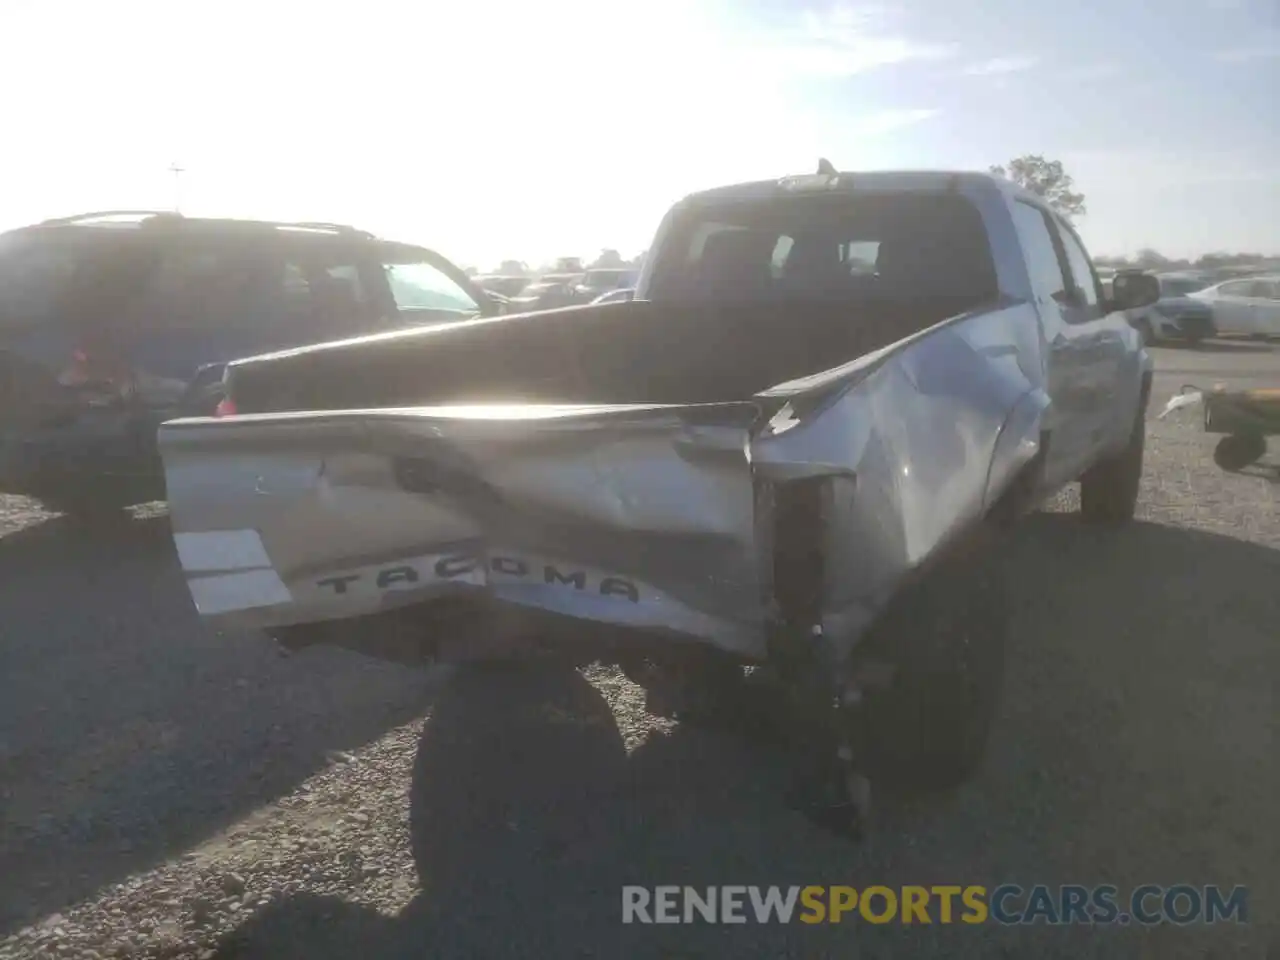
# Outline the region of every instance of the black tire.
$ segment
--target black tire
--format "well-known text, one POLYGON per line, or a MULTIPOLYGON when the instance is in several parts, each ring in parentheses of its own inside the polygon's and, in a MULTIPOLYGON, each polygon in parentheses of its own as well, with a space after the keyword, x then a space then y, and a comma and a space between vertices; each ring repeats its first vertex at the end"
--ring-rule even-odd
POLYGON ((1126 447, 1117 455, 1094 465, 1081 477, 1080 496, 1082 517, 1087 522, 1104 526, 1121 526, 1132 520, 1135 514, 1143 468, 1145 441, 1145 417, 1146 399, 1144 395, 1139 407, 1126 447))
POLYGON ((895 671, 888 687, 868 695, 861 749, 872 777, 906 790, 940 790, 954 787, 970 778, 982 762, 992 725, 997 715, 1003 681, 1008 615, 1002 575, 991 557, 970 557, 947 563, 894 600, 869 637, 874 656, 886 660, 895 671))
POLYGON ((1228 472, 1237 472, 1261 459, 1267 449, 1266 439, 1262 435, 1254 434, 1226 435, 1216 444, 1213 457, 1217 466, 1228 472))

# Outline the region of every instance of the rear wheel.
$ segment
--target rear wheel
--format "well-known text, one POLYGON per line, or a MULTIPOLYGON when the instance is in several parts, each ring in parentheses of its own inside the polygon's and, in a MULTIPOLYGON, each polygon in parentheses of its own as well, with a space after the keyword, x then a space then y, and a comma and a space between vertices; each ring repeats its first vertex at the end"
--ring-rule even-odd
POLYGON ((1258 434, 1225 435, 1215 446, 1214 455, 1215 462, 1221 469, 1231 472, 1237 472, 1261 459, 1266 452, 1267 446, 1265 437, 1258 434))
POLYGON ((1080 480, 1081 513, 1086 522, 1109 526, 1119 526, 1132 520, 1135 514, 1142 472, 1145 442, 1145 397, 1140 405, 1126 446, 1118 455, 1093 465, 1080 480))

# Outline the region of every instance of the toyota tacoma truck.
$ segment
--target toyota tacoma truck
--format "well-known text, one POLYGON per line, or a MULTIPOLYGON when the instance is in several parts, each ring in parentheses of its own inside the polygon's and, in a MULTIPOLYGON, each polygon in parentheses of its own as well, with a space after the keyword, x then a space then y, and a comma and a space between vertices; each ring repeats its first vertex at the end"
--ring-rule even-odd
POLYGON ((168 421, 158 432, 177 551, 198 611, 212 622, 261 628, 291 648, 329 641, 392 659, 489 660, 539 650, 608 659, 688 705, 758 673, 803 717, 823 810, 856 825, 876 777, 933 788, 961 782, 978 766, 998 699, 1006 629, 997 547, 1008 526, 1062 486, 1079 480, 1083 520, 1117 527, 1135 514, 1153 362, 1124 314, 1157 299, 1154 277, 1127 273, 1105 294, 1077 232, 1039 198, 991 175, 965 172, 837 172, 824 161, 819 173, 720 188, 685 197, 662 220, 630 302, 467 321, 312 346, 232 362, 225 373, 226 416, 168 421))

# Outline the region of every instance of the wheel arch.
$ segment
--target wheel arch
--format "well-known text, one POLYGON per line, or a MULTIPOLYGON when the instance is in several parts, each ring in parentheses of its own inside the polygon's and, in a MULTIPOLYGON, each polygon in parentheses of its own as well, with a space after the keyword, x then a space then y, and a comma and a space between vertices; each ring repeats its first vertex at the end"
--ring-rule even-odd
POLYGON ((1051 433, 1046 424, 1052 401, 1044 389, 1034 388, 1023 394, 1010 410, 1000 429, 993 447, 985 484, 982 515, 987 518, 997 512, 999 516, 1012 518, 1021 515, 1034 501, 1041 488, 1044 466, 1051 439, 1051 433))

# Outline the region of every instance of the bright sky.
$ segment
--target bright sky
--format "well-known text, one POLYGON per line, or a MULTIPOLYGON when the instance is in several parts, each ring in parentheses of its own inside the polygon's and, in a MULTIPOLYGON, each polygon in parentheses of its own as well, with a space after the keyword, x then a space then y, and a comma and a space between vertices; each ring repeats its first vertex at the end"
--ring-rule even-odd
POLYGON ((1173 257, 1220 249, 1280 252, 1280 7, 1275 0, 1111 0, 1102 6, 1017 0, 921 0, 805 6, 792 0, 647 0, 642 4, 594 0, 324 3, 280 0, 0 0, 0 185, 0 228, 89 209, 173 206, 175 161, 182 166, 182 207, 186 213, 343 221, 432 247, 461 263, 488 268, 507 255, 531 261, 616 247, 628 256, 645 247, 666 205, 692 189, 811 170, 822 155, 842 168, 980 168, 1031 151, 1062 160, 1087 196, 1090 214, 1079 224, 1094 254, 1125 253, 1150 245, 1173 257))

